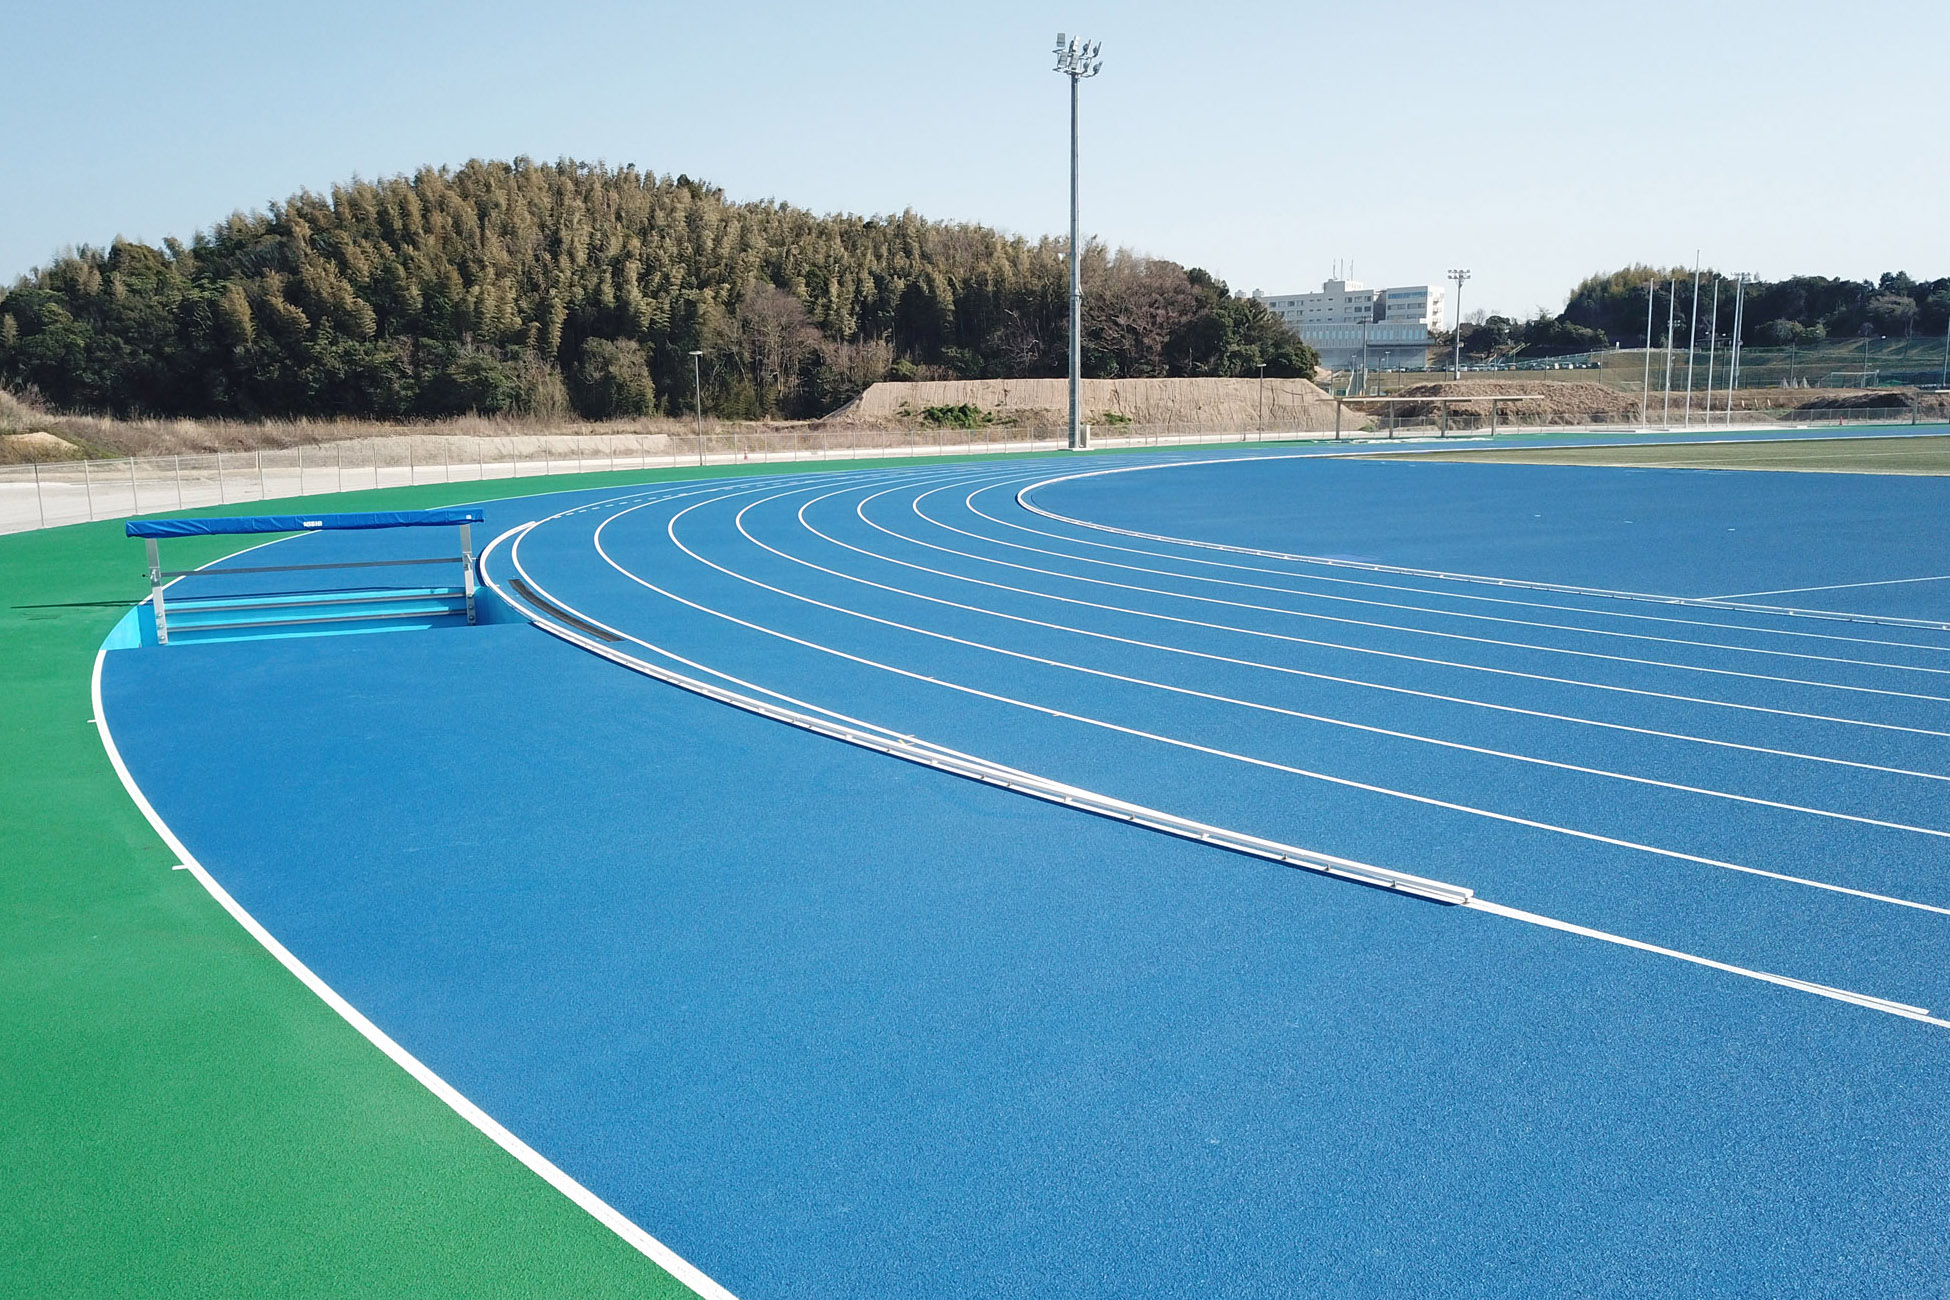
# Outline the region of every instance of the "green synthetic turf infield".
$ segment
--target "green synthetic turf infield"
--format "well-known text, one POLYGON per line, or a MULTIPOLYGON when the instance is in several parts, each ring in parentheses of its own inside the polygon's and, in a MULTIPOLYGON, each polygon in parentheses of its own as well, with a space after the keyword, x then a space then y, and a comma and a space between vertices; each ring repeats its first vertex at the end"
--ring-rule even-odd
POLYGON ((1542 464, 1577 464, 1612 467, 1719 469, 1937 475, 1950 474, 1950 436, 1918 435, 1891 437, 1853 437, 1651 445, 1629 444, 1589 447, 1524 446, 1419 452, 1402 457, 1542 464))

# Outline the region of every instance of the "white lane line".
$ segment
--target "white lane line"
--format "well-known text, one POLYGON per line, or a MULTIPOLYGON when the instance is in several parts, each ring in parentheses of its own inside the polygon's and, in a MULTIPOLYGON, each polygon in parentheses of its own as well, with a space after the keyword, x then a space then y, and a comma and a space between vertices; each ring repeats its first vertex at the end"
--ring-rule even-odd
POLYGON ((458 1115, 631 1246, 705 1300, 736 1300, 733 1294, 535 1150, 384 1032, 291 952, 219 884, 162 819, 134 779, 114 742, 103 706, 101 680, 106 650, 99 650, 95 659, 91 689, 103 747, 125 790, 157 834, 219 905, 284 967, 354 1029, 458 1115))
MULTIPOLYGON (((1296 573, 1291 569, 1269 569, 1263 566, 1205 558, 1200 555, 1179 555, 1148 550, 1140 546, 1124 546, 1028 526, 976 509, 971 498, 964 508, 971 514, 1012 530, 1071 546, 1080 546, 1128 555, 1144 555, 1150 559, 1164 559, 1173 563, 1285 578, 1302 583, 1329 583, 1333 585, 1432 596, 1438 600, 1470 600, 1484 604, 1501 604, 1529 610, 1555 610, 1561 614, 1577 614, 1591 618, 1613 618, 1649 624, 1671 624, 1685 628, 1701 628, 1774 637, 1798 637, 1812 641, 1840 641, 1846 645, 1869 645, 1929 653, 1950 653, 1950 645, 1931 645, 1917 641, 1889 641, 1880 637, 1863 637, 1825 631, 1809 631, 1802 628, 1765 628, 1702 618, 1674 618, 1665 614, 1639 614, 1630 610, 1602 610, 1543 600, 1526 600, 1461 591, 1436 591, 1427 587, 1337 577, 1331 573, 1296 573)), ((1200 573, 1183 573, 1174 569, 1151 569, 1142 565, 1114 565, 1194 583, 1227 583, 1200 573)), ((1021 548, 1039 554, 1086 563, 1107 563, 1089 556, 1038 548, 1021 548)), ((1718 606, 1703 596, 1698 601, 1698 607, 1733 614, 1750 611, 1734 606, 1718 606)), ((975 532, 966 535, 993 546, 1014 546, 1014 543, 975 532)), ((1266 591, 1294 594, 1307 594, 1292 587, 1266 587, 1266 591)), ((1781 618, 1774 610, 1760 610, 1763 618, 1781 618)), ((1019 473, 1012 481, 1019 483, 1035 477, 1019 473)), ((991 491, 1005 483, 992 483, 980 491, 991 491)), ((1935 625, 1916 631, 1941 631, 1935 625)), ((1253 583, 1239 583, 1251 588, 1253 583)))
POLYGON ((1950 575, 1931 575, 1921 577, 1836 584, 1765 591, 1740 593, 1700 598, 1709 601, 1729 601, 1765 595, 1793 594, 1815 591, 1838 590, 1928 582, 1950 581, 1950 575))
MULTIPOLYGON (((1184 467, 1190 461, 1165 464, 1122 466, 1059 476, 1030 485, 1017 494, 1017 501, 1029 511, 1072 526, 1176 545, 1284 560, 1302 564, 1356 569, 1451 581, 1597 597, 1635 600, 1666 604, 1728 608, 1775 615, 1823 618, 1950 631, 1950 622, 1854 614, 1850 612, 1783 607, 1730 605, 1700 597, 1686 597, 1487 576, 1294 554, 1142 532, 1065 516, 1038 506, 1027 498, 1032 491, 1052 484, 1105 475, 1184 467)), ((1216 464, 1229 462, 1215 459, 1195 463, 1216 464)), ((1259 458, 1238 456, 1235 462, 1259 458)), ((1267 457, 1263 459, 1292 459, 1296 457, 1267 457)))
MULTIPOLYGON (((1065 624, 1038 624, 1095 638, 1313 680, 1504 713, 1771 756, 1833 765, 1905 777, 1950 782, 1950 774, 1929 772, 1592 719, 1365 680, 1118 636, 1065 624)), ((840 547, 876 560, 962 583, 1068 605, 1194 627, 1307 644, 1324 644, 1222 624, 1062 596, 1033 588, 1019 587, 926 566, 845 542, 818 529, 805 516, 815 501, 800 507, 799 521, 808 531, 840 547)), ((936 546, 885 528, 867 516, 864 509, 871 502, 901 487, 871 493, 859 502, 854 512, 868 527, 904 542, 957 555, 966 553, 936 546)), ((965 606, 999 618, 1015 620, 1015 616, 983 606, 965 606)), ((916 501, 939 490, 933 488, 916 501)))
MULTIPOLYGON (((1277 614, 1407 634, 1696 673, 1851 692, 1950 703, 1950 697, 1721 668, 1465 634, 1222 599, 1136 586, 1132 590, 1277 614)), ((1305 592, 1250 583, 1205 579, 1214 584, 1272 591, 1298 597, 1461 618, 1476 621, 1671 644, 1892 670, 1950 675, 1950 670, 1687 640, 1432 609, 1428 607, 1305 592)), ((938 527, 996 545, 1018 546, 963 531, 918 511, 918 515, 938 527)), ((1152 570, 1077 557, 1089 563, 1156 573, 1152 570)), ((1085 582, 1103 581, 1074 575, 1051 574, 1085 582)))
MULTIPOLYGON (((1404 877, 1423 885, 1435 884, 1460 896, 1462 906, 1492 915, 1660 955, 1724 973, 1731 974, 1885 1013, 1950 1028, 1950 1022, 1930 1016, 1926 1009, 1844 989, 1731 964, 1483 900, 1467 890, 1418 877, 1404 877)), ((531 619, 543 629, 590 652, 650 676, 741 709, 886 754, 953 772, 957 769, 932 762, 927 755, 915 752, 911 746, 929 744, 891 733, 870 724, 861 724, 865 730, 831 727, 815 716, 794 715, 794 710, 780 708, 664 670, 635 657, 622 654, 531 612, 531 619)), ((1253 846, 1240 850, 1260 856, 1362 881, 1366 878, 1357 871, 1335 871, 1308 860, 1315 858, 1367 872, 1387 872, 1383 869, 1317 854, 1308 850, 1234 833, 1253 846)), ((676 662, 701 669, 725 681, 755 689, 784 703, 814 708, 817 713, 832 717, 830 710, 820 709, 766 688, 757 687, 715 669, 696 663, 639 638, 628 637, 632 642, 676 662)), ((1008 780, 977 770, 956 773, 1053 802, 1073 803, 1041 789, 1019 786, 1008 780)), ((1228 848, 1236 846, 1188 832, 1178 824, 1152 824, 1136 818, 1122 818, 1136 824, 1185 838, 1219 843, 1228 848)), ((997 771, 1086 795, 1091 793, 995 764, 997 771)), ((533 589, 545 590, 518 561, 519 536, 510 549, 511 561, 533 589)), ((945 749, 941 752, 972 760, 974 764, 988 766, 990 762, 945 749)), ((1107 795, 1095 795, 1107 804, 1135 807, 1107 795)), ((563 606, 583 621, 595 623, 593 616, 563 606)), ((606 561, 616 568, 616 562, 602 550, 599 539, 593 539, 606 561)), ((626 572, 632 579, 663 594, 659 588, 626 572)), ((1423 897, 1435 897, 1440 901, 1457 901, 1437 894, 1423 893, 1423 897)), ((1183 821, 1170 814, 1157 814, 1173 823, 1183 821)), ((503 598, 515 603, 514 598, 503 592, 503 598)), ((554 602, 557 598, 551 593, 547 598, 554 602)))
MULTIPOLYGON (((603 548, 602 533, 630 510, 614 515, 597 528, 591 540, 602 559, 630 580, 670 600, 756 632, 859 665, 1027 711, 1229 761, 1397 799, 1587 841, 1864 899, 1949 916, 1949 908, 1730 862, 1426 796, 1242 754, 1011 697, 860 656, 739 617, 678 595, 623 566, 603 548)), ((699 563, 740 581, 763 587, 761 583, 720 566, 686 547, 674 532, 679 519, 708 502, 701 502, 675 514, 665 528, 674 546, 699 563)))
MULTIPOLYGON (((1226 581, 1198 575, 1173 575, 1143 566, 1112 565, 1161 576, 1179 576, 1184 579, 1279 593, 1304 600, 1329 602, 1523 628, 1545 629, 1580 635, 1638 641, 1739 654, 1759 655, 1893 671, 1950 675, 1950 668, 1934 667, 1703 640, 1603 628, 1598 628, 1432 607, 1424 605, 1311 591, 1265 584, 1226 581)), ((918 500, 914 512, 937 526, 960 532, 919 510, 918 500)), ((1411 591, 1445 600, 1446 595, 1415 588, 1388 588, 1397 591, 1411 591)), ((995 545, 1016 545, 996 540, 963 533, 995 545)), ((1088 563, 1107 564, 1089 557, 1062 557, 1088 563)), ((1305 575, 1288 575, 1302 581, 1322 581, 1305 575)), ((1550 608, 1566 612, 1564 607, 1538 604, 1534 608, 1550 608)), ((1055 558, 1059 553, 1024 547, 1055 558)), ((1402 631, 1423 632, 1422 628, 1400 627, 1402 631)), ((963 503, 972 513, 981 514, 967 502, 963 503)), ((1666 665, 1691 667, 1695 665, 1666 665)))
MULTIPOLYGON (((1281 634, 1223 624, 1212 625, 1244 635, 1266 638, 1421 664, 1691 704, 1950 739, 1948 731, 1659 691, 1462 662, 1344 643, 1281 634)), ((1320 615, 1297 614, 1285 609, 1111 581, 1005 561, 890 533, 914 544, 995 567, 1005 567, 1086 584, 1223 606, 1361 626, 1391 627, 1320 615)), ((940 529, 983 541, 991 540, 941 522, 916 510, 920 518, 940 529)), ((1046 555, 1036 548, 1000 541, 995 544, 1046 555)), ((1119 569, 1136 567, 1101 561, 1088 561, 1119 569)))
MULTIPOLYGON (((1470 602, 1591 617, 1702 628, 1747 635, 1784 637, 1942 654, 1950 652, 1950 646, 1820 632, 1776 626, 1759 626, 1715 620, 1685 618, 1518 599, 1459 591, 1437 590, 1423 586, 1347 578, 1324 573, 1305 573, 1126 546, 1034 528, 990 514, 974 506, 972 497, 1034 477, 1018 472, 1012 480, 986 485, 962 504, 971 514, 1004 528, 1063 544, 1144 557, 1178 564, 1275 577, 1311 584, 1329 584, 1430 597, 1443 601, 1470 602)), ((1026 547, 980 533, 963 534, 991 545, 1016 547, 1063 560, 1107 565, 1192 582, 1245 587, 1303 596, 1317 594, 1303 588, 1228 581, 1202 574, 1137 565, 1118 565, 1089 556, 1039 547, 1026 547)), ((1698 607, 1728 613, 1753 612, 1713 604, 1713 598, 1697 598, 1698 607)), ((1012 494, 1012 503, 1022 507, 1018 494, 1012 494)), ((1780 618, 1778 613, 1765 611, 1763 617, 1780 618)), ((1933 625, 1917 631, 1942 631, 1933 625)))
POLYGON ((1722 962, 1693 954, 1476 898, 1460 906, 1505 918, 1651 953, 1756 980, 1906 1018, 1950 1028, 1950 1021, 1932 1016, 1927 1009, 1821 984, 1722 962))
MULTIPOLYGON (((971 649, 1190 698, 1487 757, 1773 809, 1950 839, 1949 831, 1701 787, 1502 750, 1288 708, 1262 702, 1152 680, 998 646, 884 618, 746 578, 761 587, 828 610, 971 649)), ((746 516, 755 509, 809 487, 765 497, 744 506, 733 519, 738 533, 754 545, 785 560, 843 580, 932 604, 1031 626, 1142 648, 1253 667, 1263 665, 994 611, 873 581, 811 562, 773 547, 753 536, 745 525, 746 516)), ((811 499, 798 511, 801 526, 830 542, 834 541, 804 519, 805 508, 850 489, 839 489, 811 499)))

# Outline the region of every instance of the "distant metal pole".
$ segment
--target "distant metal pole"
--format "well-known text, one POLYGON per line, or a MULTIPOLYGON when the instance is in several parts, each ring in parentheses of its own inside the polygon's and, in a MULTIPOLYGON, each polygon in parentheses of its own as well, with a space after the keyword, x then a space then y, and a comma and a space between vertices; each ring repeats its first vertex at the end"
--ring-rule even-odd
POLYGON ((1674 354, 1672 345, 1675 322, 1677 282, 1676 277, 1669 282, 1669 304, 1667 329, 1664 338, 1664 367, 1662 425, 1670 425, 1670 406, 1671 384, 1674 354))
POLYGON ((92 496, 92 488, 90 467, 92 462, 85 458, 83 462, 84 470, 84 488, 89 521, 95 518, 92 496))
POLYGON ((132 514, 140 514, 139 493, 139 487, 137 482, 136 459, 132 454, 128 459, 132 495, 132 514))
POLYGON ((1454 281, 1456 288, 1454 308, 1454 340, 1455 344, 1454 359, 1454 378, 1460 381, 1461 369, 1460 363, 1462 318, 1461 307, 1463 283, 1471 276, 1469 268, 1452 269, 1447 272, 1448 278, 1454 281))
POLYGON ((1687 387, 1684 409, 1684 422, 1690 425, 1690 410, 1693 392, 1694 361, 1697 333, 1697 310, 1699 303, 1699 291, 1700 271, 1698 255, 1696 251, 1696 264, 1693 280, 1693 298, 1690 319, 1686 377, 1687 387))
POLYGON ((698 445, 699 465, 703 466, 705 462, 702 423, 701 392, 701 350, 693 350, 689 353, 693 360, 694 374, 694 402, 695 408, 694 427, 698 445))
POLYGON ((178 510, 184 509, 182 479, 180 455, 173 455, 173 463, 178 510))
POLYGON ((1705 406, 1706 422, 1710 424, 1711 405, 1716 356, 1718 309, 1718 301, 1721 276, 1716 272, 1712 302, 1709 314, 1709 354, 1705 380, 1705 406))
POLYGON ((254 461, 260 488, 260 500, 266 499, 268 495, 262 461, 262 455, 261 448, 254 450, 254 461))
POLYGON ((1649 385, 1651 342, 1651 333, 1656 292, 1656 279, 1649 279, 1647 283, 1647 321, 1644 340, 1644 363, 1642 381, 1641 425, 1649 423, 1649 385))
POLYGON ((46 528, 45 506, 38 460, 32 462, 40 527, 46 528))
POLYGON ((1054 53, 1057 61, 1054 70, 1070 78, 1070 231, 1068 255, 1070 276, 1068 380, 1068 447, 1073 450, 1083 449, 1087 437, 1081 424, 1081 309, 1082 302, 1080 236, 1079 171, 1079 88, 1081 79, 1099 74, 1101 43, 1059 32, 1054 53))
POLYGON ((1726 424, 1731 425, 1735 391, 1737 387, 1742 356, 1742 337, 1744 329, 1744 287, 1748 277, 1748 273, 1740 272, 1736 279, 1736 299, 1729 371, 1726 416, 1726 424))
POLYGON ((1944 358, 1940 375, 1940 388, 1950 388, 1950 320, 1946 320, 1946 326, 1944 358))
POLYGON ((1259 368, 1258 397, 1258 423, 1260 431, 1264 431, 1264 383, 1266 367, 1265 363, 1260 363, 1259 368))

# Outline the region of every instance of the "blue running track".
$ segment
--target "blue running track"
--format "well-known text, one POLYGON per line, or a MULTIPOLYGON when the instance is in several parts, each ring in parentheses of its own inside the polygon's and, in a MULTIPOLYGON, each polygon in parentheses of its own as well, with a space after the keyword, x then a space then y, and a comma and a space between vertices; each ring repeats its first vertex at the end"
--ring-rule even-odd
MULTIPOLYGON (((1950 480, 1383 461, 1237 452, 940 465, 677 482, 489 504, 484 576, 506 599, 505 621, 470 629, 113 651, 103 666, 105 717, 143 792, 208 871, 327 983, 508 1128, 737 1296, 1930 1296, 1950 1269, 1950 637, 1950 480), (1116 804, 1474 891, 1456 907, 1335 879, 953 776, 818 731, 960 755, 1116 804)), ((284 545, 364 559, 399 539, 323 533, 284 545)))

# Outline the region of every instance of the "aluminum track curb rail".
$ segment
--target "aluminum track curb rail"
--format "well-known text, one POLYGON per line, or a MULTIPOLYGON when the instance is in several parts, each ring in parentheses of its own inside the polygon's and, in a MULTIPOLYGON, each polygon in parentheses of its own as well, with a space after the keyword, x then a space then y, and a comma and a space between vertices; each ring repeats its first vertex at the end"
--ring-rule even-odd
POLYGON ((541 630, 605 659, 693 693, 775 721, 920 765, 1049 802, 1234 852, 1449 905, 1466 905, 1474 899, 1473 889, 1358 862, 1200 822, 1023 771, 913 737, 877 728, 850 725, 776 704, 648 662, 556 622, 503 589, 488 572, 485 560, 496 547, 535 526, 532 522, 506 531, 481 551, 481 581, 541 630))
MULTIPOLYGON (((1760 604, 1609 589, 1391 565, 1384 563, 1302 555, 1144 532, 1058 514, 1033 503, 1028 495, 1040 488, 1074 480, 1118 474, 1247 461, 1308 458, 1295 456, 1266 456, 1205 459, 1123 467, 1061 475, 1028 484, 1015 494, 1016 503, 1027 511, 1059 523, 1125 537, 1254 557, 1361 571, 1578 596, 1937 631, 1950 631, 1950 622, 1760 604)), ((1315 459, 1361 459, 1366 457, 1342 455, 1315 459)))

